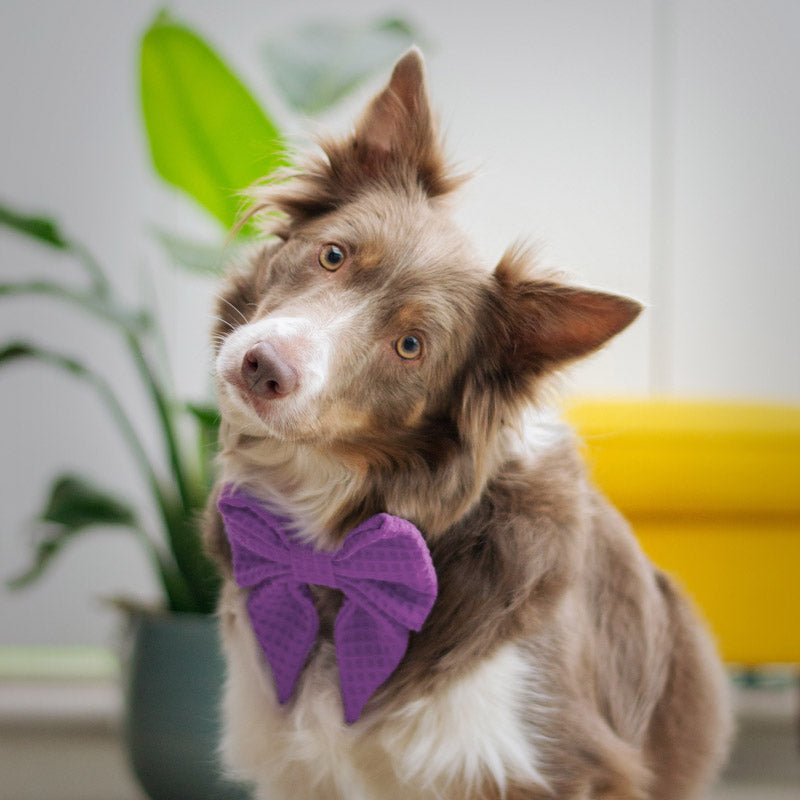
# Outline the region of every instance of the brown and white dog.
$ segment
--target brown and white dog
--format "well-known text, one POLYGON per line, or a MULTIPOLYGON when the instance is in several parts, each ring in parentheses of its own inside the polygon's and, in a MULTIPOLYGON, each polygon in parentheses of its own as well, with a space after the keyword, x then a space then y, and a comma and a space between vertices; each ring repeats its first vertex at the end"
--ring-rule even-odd
POLYGON ((342 599, 336 589, 314 588, 321 630, 288 706, 278 705, 272 675, 253 634, 244 591, 233 580, 231 551, 219 513, 210 505, 205 538, 225 577, 219 612, 228 668, 224 705, 224 758, 234 774, 256 784, 259 798, 372 800, 520 798, 681 800, 701 796, 722 761, 730 727, 723 672, 708 637, 671 581, 646 559, 625 522, 588 483, 572 436, 563 424, 535 409, 543 379, 562 365, 597 349, 633 321, 641 307, 630 299, 569 286, 536 271, 525 252, 511 249, 491 271, 448 215, 447 196, 460 181, 446 167, 427 100, 422 59, 415 49, 397 63, 388 86, 370 103, 349 139, 322 141, 322 153, 291 178, 266 190, 275 236, 243 271, 231 275, 218 307, 216 371, 222 420, 221 484, 236 484, 291 519, 305 540, 330 551, 352 527, 379 511, 407 518, 424 534, 438 577, 439 595, 421 632, 412 633, 405 657, 351 726, 343 718, 331 624, 342 599))

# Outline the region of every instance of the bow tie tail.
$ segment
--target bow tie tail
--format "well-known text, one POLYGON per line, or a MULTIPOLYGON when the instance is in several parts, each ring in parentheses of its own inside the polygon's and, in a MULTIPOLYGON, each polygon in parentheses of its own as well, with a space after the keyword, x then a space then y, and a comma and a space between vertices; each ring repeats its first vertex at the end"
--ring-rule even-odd
POLYGON ((309 587, 298 584, 292 585, 276 581, 254 587, 249 595, 247 603, 253 629, 274 676, 278 700, 282 705, 288 703, 292 696, 298 679, 305 665, 317 635, 319 624, 318 616, 309 587))
POLYGON ((359 718, 365 705, 371 696, 391 675, 403 659, 408 645, 409 630, 379 614, 369 611, 346 598, 335 620, 334 635, 346 723, 352 724, 359 718))

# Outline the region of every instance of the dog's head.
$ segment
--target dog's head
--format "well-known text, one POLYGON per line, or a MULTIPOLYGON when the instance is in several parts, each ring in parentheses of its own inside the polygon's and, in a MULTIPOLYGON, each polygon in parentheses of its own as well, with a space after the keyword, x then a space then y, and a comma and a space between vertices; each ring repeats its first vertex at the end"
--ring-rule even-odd
POLYGON ((494 270, 487 268, 450 217, 445 197, 459 182, 446 165, 428 103, 422 59, 414 49, 399 61, 386 88, 370 103, 349 139, 322 142, 323 153, 294 177, 268 190, 270 205, 283 213, 275 242, 264 249, 247 272, 233 277, 219 305, 217 372, 221 413, 227 425, 243 434, 306 444, 368 467, 411 461, 431 466, 449 453, 473 448, 530 399, 540 377, 560 365, 595 350, 630 323, 641 309, 633 300, 571 287, 533 275, 525 253, 511 250, 494 270))

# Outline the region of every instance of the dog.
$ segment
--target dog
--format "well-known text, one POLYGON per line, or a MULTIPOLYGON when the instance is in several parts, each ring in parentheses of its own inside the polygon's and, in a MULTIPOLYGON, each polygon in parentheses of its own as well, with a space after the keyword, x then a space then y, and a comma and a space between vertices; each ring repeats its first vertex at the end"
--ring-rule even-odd
POLYGON ((368 105, 349 136, 321 140, 321 151, 288 177, 265 185, 255 208, 266 212, 270 237, 245 268, 231 273, 219 298, 214 338, 221 427, 220 476, 207 512, 204 539, 224 578, 218 614, 227 666, 221 751, 231 774, 255 785, 258 798, 377 800, 439 799, 680 800, 702 796, 723 760, 731 726, 725 676, 709 636, 669 577, 649 563, 624 520, 588 482, 571 430, 541 407, 546 380, 566 364, 597 350, 636 319, 642 307, 631 299, 570 285, 540 269, 526 250, 512 247, 491 270, 449 216, 449 198, 462 180, 447 165, 428 100, 422 56, 413 48, 397 63, 386 87, 368 105), (405 572, 401 590, 383 572, 362 591, 354 581, 368 542, 382 568, 405 572), (355 674, 360 652, 380 665, 378 674, 355 674), (401 622, 383 613, 394 603, 416 605, 401 622))

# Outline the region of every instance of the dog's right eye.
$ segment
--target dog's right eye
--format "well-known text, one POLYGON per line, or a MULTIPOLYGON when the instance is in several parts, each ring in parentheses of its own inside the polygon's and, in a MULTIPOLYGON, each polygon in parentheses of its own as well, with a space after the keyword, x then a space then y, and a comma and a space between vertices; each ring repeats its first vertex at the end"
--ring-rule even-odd
POLYGON ((335 244, 327 244, 319 251, 318 260, 320 266, 329 271, 335 271, 341 266, 345 259, 345 255, 343 250, 335 244))
POLYGON ((419 358, 422 353, 422 344, 420 339, 416 336, 412 334, 408 334, 395 342, 395 350, 404 360, 414 360, 419 358))

